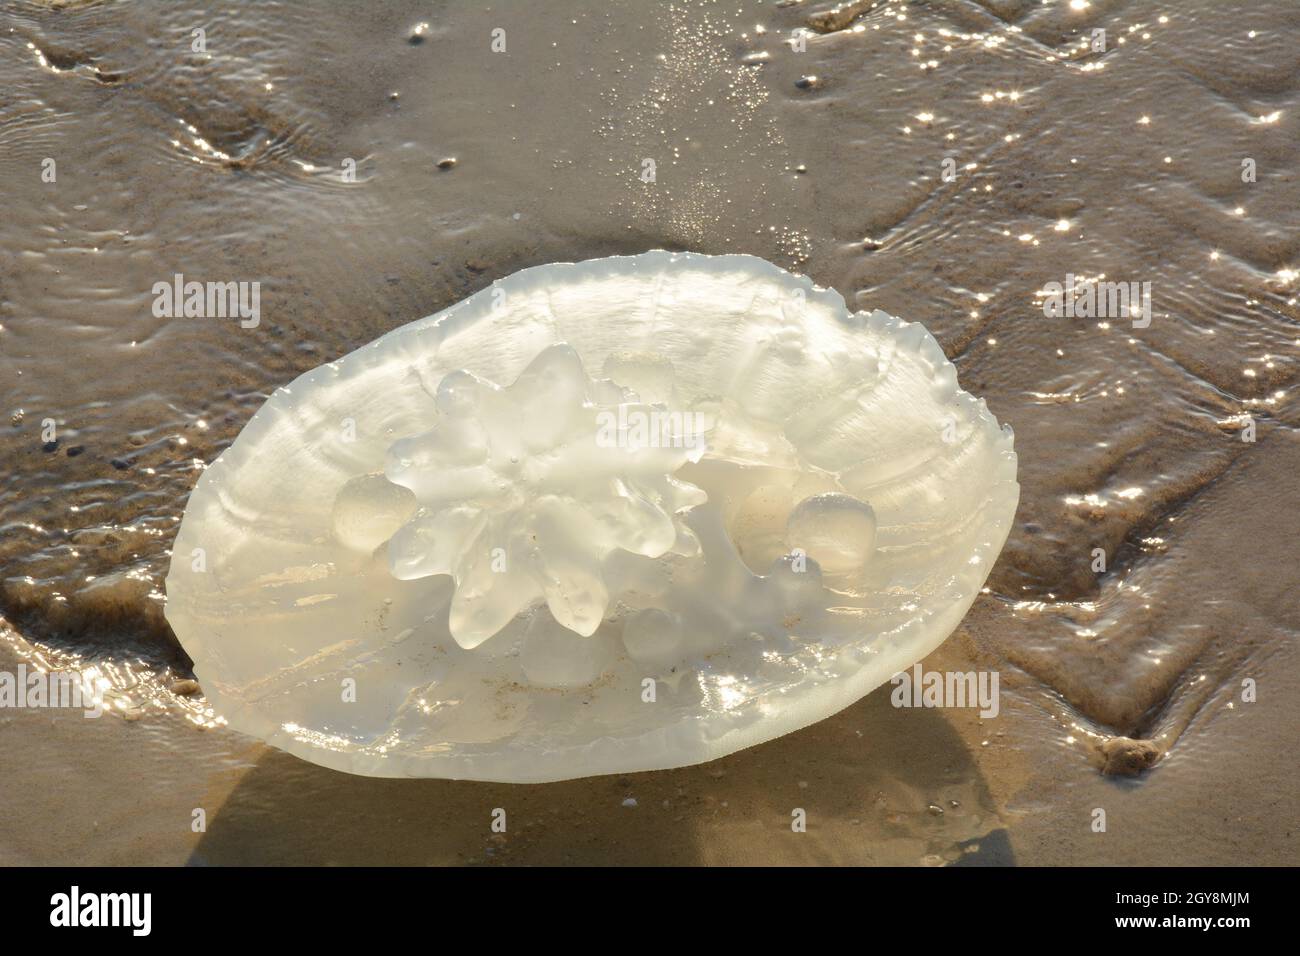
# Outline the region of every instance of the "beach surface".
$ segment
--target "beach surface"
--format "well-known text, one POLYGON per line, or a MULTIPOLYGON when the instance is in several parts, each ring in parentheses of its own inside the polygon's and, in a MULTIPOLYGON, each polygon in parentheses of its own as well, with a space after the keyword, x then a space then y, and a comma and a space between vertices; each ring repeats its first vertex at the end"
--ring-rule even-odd
POLYGON ((17 1, 0 9, 0 168, 6 199, 0 239, 0 668, 94 669, 111 712, 96 720, 70 709, 0 708, 0 864, 452 863, 1256 865, 1300 862, 1300 654, 1297 362, 1300 351, 1300 8, 1290 1, 922 0, 848 4, 731 2, 292 5, 17 1), (880 309, 928 327, 957 367, 961 384, 1015 430, 1022 501, 1006 549, 965 622, 923 665, 927 671, 998 671, 1000 712, 891 707, 889 686, 810 728, 699 767, 529 786, 352 777, 305 763, 226 729, 200 695, 173 692, 190 664, 162 617, 169 549, 193 483, 276 388, 396 327, 439 310, 523 267, 654 249, 754 254, 841 292, 852 309, 880 309), (154 285, 185 279, 260 283, 258 321, 157 316, 154 285), (1149 284, 1149 314, 1047 315, 1044 296, 1070 279, 1149 284), (489 828, 497 807, 511 820, 504 835, 489 828), (807 811, 807 833, 791 832, 793 810, 807 811))

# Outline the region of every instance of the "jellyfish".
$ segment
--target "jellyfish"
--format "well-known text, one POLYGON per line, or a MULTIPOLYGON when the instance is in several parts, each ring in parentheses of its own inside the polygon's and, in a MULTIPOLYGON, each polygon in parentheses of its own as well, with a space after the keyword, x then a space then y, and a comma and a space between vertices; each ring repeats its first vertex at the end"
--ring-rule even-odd
POLYGON ((652 252, 527 268, 434 315, 403 326, 277 390, 198 480, 181 522, 166 583, 166 614, 213 708, 231 727, 319 765, 364 775, 537 782, 676 767, 707 761, 797 730, 847 707, 936 649, 964 618, 1005 542, 1018 501, 1013 433, 957 384, 956 370, 924 327, 877 311, 851 313, 840 295, 752 256, 652 252))

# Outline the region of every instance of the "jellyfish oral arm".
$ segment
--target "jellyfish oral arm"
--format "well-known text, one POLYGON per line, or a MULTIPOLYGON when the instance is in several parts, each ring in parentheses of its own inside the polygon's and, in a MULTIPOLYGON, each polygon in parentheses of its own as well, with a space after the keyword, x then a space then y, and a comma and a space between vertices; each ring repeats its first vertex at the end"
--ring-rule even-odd
POLYGON ((444 378, 436 394, 437 422, 430 431, 394 442, 386 457, 385 478, 413 493, 419 509, 393 534, 387 551, 391 572, 401 580, 448 573, 456 583, 450 613, 450 631, 462 648, 474 648, 494 635, 519 613, 543 600, 556 623, 583 636, 590 636, 600 624, 611 600, 602 564, 617 549, 656 560, 667 553, 694 554, 699 548, 682 515, 706 499, 700 489, 672 477, 682 464, 703 454, 698 435, 633 426, 652 415, 671 423, 681 417, 634 402, 635 396, 611 382, 592 382, 573 348, 559 344, 541 351, 514 383, 504 388, 459 371, 444 378))

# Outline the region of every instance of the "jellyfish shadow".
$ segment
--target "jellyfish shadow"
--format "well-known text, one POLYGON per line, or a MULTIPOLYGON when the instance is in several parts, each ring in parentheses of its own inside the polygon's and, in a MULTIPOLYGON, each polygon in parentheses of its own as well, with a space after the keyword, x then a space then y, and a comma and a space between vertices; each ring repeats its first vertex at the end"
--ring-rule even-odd
POLYGON ((387 779, 344 775, 269 748, 215 812, 188 862, 192 865, 694 865, 1012 864, 1015 860, 984 783, 965 743, 938 710, 892 708, 887 685, 843 711, 806 729, 709 763, 685 768, 526 785, 428 779, 387 779))

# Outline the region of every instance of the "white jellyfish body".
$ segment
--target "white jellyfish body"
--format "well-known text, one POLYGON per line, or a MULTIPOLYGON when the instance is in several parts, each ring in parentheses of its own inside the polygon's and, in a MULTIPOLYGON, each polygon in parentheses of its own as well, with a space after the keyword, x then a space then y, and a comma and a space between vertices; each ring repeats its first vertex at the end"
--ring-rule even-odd
POLYGON ((679 766, 708 760, 795 730, 844 708, 936 648, 966 614, 1004 542, 1019 498, 1012 438, 977 400, 957 388, 955 370, 926 330, 878 312, 849 314, 841 297, 753 257, 652 253, 525 269, 442 313, 411 323, 277 391, 200 479, 186 509, 167 582, 167 615, 214 707, 232 726, 316 763, 356 773, 530 782, 679 766))

